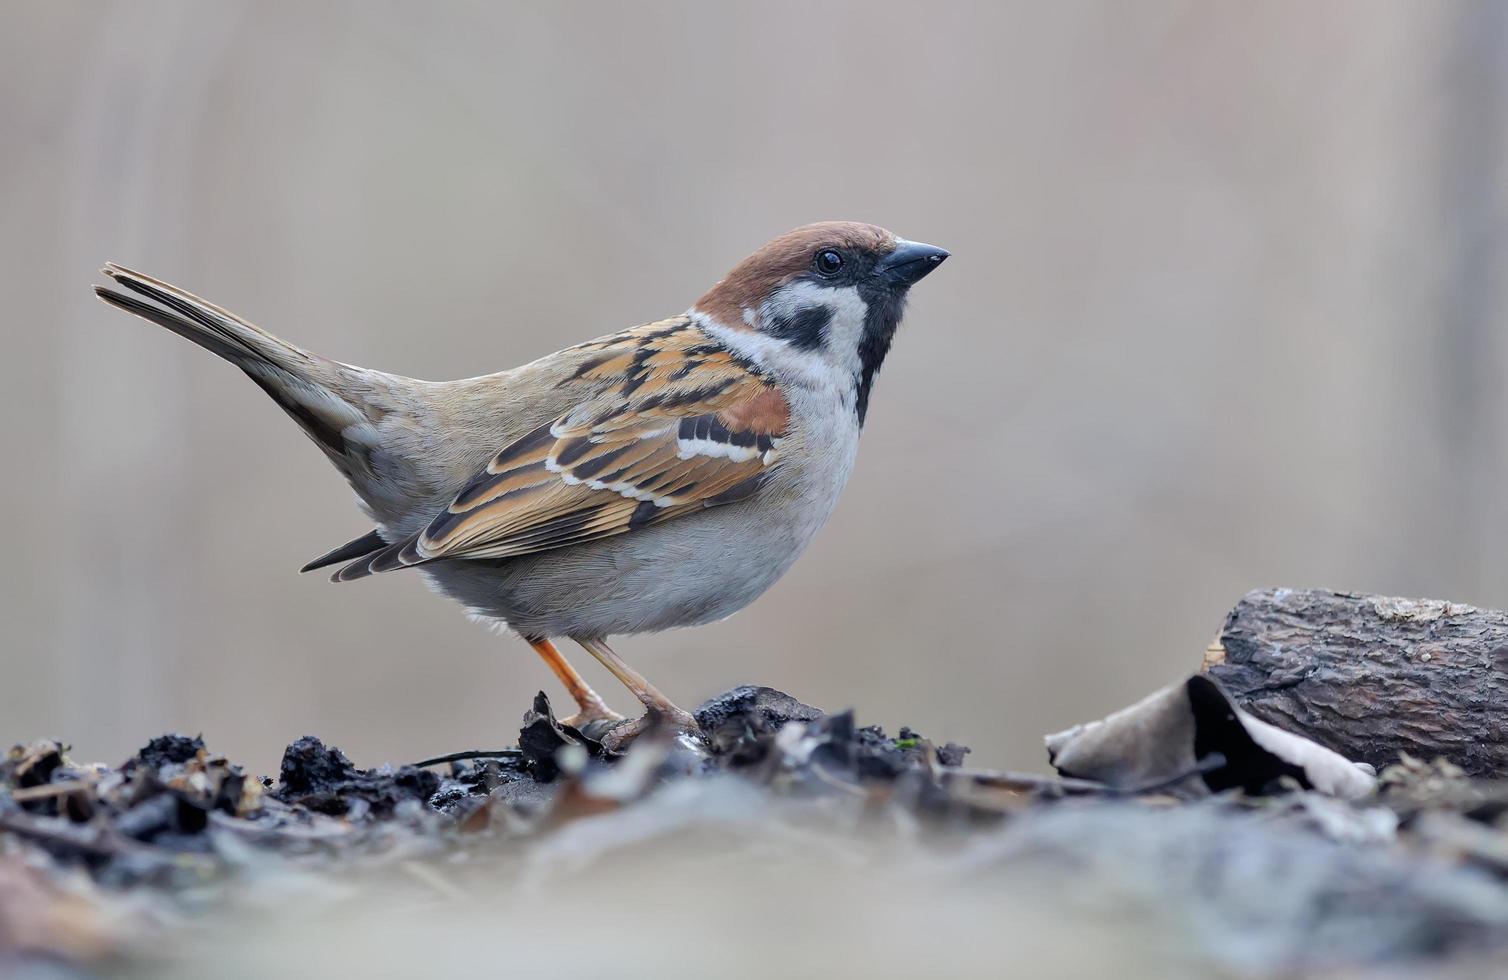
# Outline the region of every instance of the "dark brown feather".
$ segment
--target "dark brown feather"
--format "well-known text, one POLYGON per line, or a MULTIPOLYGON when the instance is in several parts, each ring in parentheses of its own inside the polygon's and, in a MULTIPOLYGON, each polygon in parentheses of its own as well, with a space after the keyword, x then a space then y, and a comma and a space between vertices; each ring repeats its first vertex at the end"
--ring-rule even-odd
POLYGON ((371 554, 387 546, 387 542, 383 539, 378 531, 374 529, 366 534, 342 545, 312 560, 300 568, 300 573, 308 572, 371 554))

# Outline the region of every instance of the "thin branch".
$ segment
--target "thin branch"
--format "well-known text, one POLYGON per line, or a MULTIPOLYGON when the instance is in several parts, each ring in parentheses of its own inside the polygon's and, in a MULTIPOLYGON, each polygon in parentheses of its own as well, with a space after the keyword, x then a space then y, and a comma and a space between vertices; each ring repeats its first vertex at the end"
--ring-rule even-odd
POLYGON ((518 748, 507 748, 496 750, 474 750, 458 752, 428 759, 412 764, 415 768, 424 768, 445 763, 482 759, 516 758, 522 755, 522 750, 518 748))

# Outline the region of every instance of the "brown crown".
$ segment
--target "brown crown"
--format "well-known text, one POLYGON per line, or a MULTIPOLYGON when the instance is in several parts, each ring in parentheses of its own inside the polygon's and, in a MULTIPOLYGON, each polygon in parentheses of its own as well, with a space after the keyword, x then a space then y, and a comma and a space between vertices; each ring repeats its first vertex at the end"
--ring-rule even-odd
POLYGON ((884 228, 869 224, 845 221, 829 221, 806 225, 773 239, 741 262, 696 302, 694 309, 729 327, 747 329, 743 313, 744 309, 755 309, 777 288, 808 269, 816 252, 824 248, 844 248, 878 254, 887 253, 894 248, 896 237, 884 228))

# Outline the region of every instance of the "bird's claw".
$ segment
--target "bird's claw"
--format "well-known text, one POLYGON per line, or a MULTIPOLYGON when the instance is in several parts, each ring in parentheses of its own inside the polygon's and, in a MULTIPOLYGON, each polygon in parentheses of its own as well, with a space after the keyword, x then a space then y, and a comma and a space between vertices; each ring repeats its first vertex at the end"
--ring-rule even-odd
POLYGON ((608 733, 627 722, 625 717, 615 712, 609 711, 605 713, 593 712, 583 712, 561 720, 560 724, 574 729, 590 740, 601 742, 608 733))
POLYGON ((704 736, 694 716, 680 708, 668 709, 651 708, 642 716, 634 720, 615 723, 599 738, 600 742, 607 751, 615 753, 624 751, 634 740, 647 733, 664 733, 688 737, 699 744, 704 740, 704 736))

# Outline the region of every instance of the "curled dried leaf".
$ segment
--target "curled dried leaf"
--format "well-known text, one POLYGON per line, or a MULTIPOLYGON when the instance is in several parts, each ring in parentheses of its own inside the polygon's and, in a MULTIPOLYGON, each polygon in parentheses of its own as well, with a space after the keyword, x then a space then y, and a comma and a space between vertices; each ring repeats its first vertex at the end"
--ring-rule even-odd
POLYGON ((1063 775, 1098 780, 1122 791, 1152 785, 1178 796, 1191 797, 1236 788, 1255 795, 1273 792, 1289 780, 1296 786, 1348 799, 1364 798, 1375 790, 1376 777, 1338 754, 1314 742, 1260 720, 1239 709, 1216 682, 1196 674, 1183 683, 1159 690, 1141 701, 1104 718, 1045 737, 1050 761, 1063 775))

